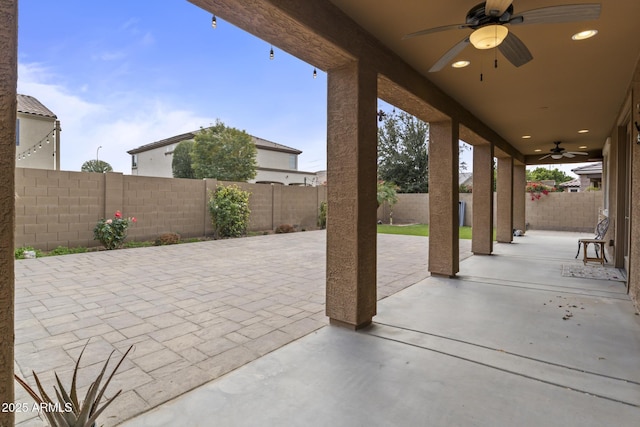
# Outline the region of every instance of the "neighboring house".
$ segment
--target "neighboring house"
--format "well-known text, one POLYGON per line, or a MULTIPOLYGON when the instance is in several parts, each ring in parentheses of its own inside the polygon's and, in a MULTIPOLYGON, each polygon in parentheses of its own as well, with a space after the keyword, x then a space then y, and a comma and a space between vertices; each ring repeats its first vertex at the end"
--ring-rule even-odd
POLYGON ((582 181, 578 178, 565 182, 560 184, 559 187, 564 188, 566 192, 580 192, 581 182, 582 181))
MULTIPOLYGON (((257 162, 256 177, 248 182, 253 183, 264 183, 290 185, 316 186, 318 181, 315 173, 298 171, 298 156, 302 151, 252 136, 252 140, 257 149, 256 162, 257 162)), ((184 141, 193 140, 198 131, 193 131, 141 146, 128 152, 132 157, 132 175, 163 177, 173 177, 172 170, 172 155, 174 150, 179 143, 184 141)))
POLYGON ((459 187, 465 186, 468 189, 472 189, 473 185, 473 173, 471 172, 462 172, 460 173, 459 174, 459 187))
POLYGON ((601 189, 602 177, 602 162, 597 162, 581 167, 570 170, 577 175, 580 182, 580 186, 579 191, 587 191, 587 189, 592 188, 601 189))
POLYGON ((60 170, 60 125, 56 115, 33 96, 17 94, 16 146, 16 167, 43 169, 60 170))

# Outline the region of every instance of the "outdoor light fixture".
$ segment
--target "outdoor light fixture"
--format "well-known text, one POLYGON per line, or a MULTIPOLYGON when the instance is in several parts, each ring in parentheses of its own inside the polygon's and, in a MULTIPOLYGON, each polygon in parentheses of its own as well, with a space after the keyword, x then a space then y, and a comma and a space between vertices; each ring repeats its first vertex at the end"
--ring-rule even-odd
POLYGON ((217 23, 216 16, 214 15, 212 15, 212 19, 211 24, 212 28, 215 29, 217 28, 217 23))
POLYGON ((316 79, 317 77, 317 72, 315 67, 314 66, 313 73, 313 78, 316 79))
POLYGON ((272 45, 270 49, 269 59, 272 60, 274 59, 274 51, 272 45))
POLYGON ((598 30, 585 30, 572 35, 572 40, 576 41, 580 40, 584 40, 592 37, 598 34, 598 30))
POLYGON ((454 68, 463 68, 468 66, 469 64, 470 66, 470 61, 466 60, 461 60, 459 61, 453 62, 451 66, 454 68))
POLYGON ((502 43, 508 34, 508 29, 502 25, 486 25, 488 26, 481 27, 477 29, 471 34, 469 38, 474 47, 478 49, 490 49, 496 47, 502 43))

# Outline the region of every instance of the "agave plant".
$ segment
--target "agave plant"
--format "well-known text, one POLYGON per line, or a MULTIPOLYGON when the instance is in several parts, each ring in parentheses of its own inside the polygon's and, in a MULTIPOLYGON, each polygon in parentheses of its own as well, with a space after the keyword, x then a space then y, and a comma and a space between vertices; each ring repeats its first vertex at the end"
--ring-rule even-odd
POLYGON ((117 364, 102 387, 100 386, 110 360, 114 352, 112 351, 98 376, 91 384, 83 401, 78 401, 76 382, 80 361, 86 347, 85 343, 76 363, 69 393, 63 386, 57 374, 55 376, 58 388, 54 387, 55 392, 58 402, 54 402, 45 391, 36 373, 32 371, 40 395, 22 379, 15 374, 15 378, 36 402, 41 408, 51 427, 90 427, 94 425, 97 418, 120 394, 122 390, 118 391, 113 397, 109 398, 100 406, 101 401, 107 387, 118 369, 133 346, 128 349, 117 364))

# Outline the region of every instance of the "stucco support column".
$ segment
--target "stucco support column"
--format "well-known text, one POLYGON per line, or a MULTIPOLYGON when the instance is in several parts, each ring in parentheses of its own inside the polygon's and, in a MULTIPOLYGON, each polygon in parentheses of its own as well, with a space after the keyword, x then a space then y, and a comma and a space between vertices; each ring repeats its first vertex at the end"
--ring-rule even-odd
POLYGON ((484 145, 477 145, 473 147, 473 217, 472 252, 477 255, 488 255, 492 253, 493 247, 493 164, 494 151, 492 143, 484 145))
POLYGON ((526 186, 526 167, 522 164, 515 164, 513 168, 513 228, 519 230, 525 231, 526 225, 526 214, 525 210, 526 202, 525 194, 526 186))
POLYGON ((497 171, 497 182, 496 186, 497 198, 497 221, 496 240, 500 243, 508 243, 512 242, 513 234, 513 185, 514 181, 513 176, 513 158, 509 157, 498 158, 497 171))
MULTIPOLYGON (((14 403, 14 347, 15 337, 14 326, 15 274, 14 270, 15 186, 15 156, 17 96, 17 0, 3 0, 0 4, 0 72, 0 184, 0 245, 0 402, 5 403, 14 403)), ((0 410, 0 426, 13 426, 15 421, 14 410, 0 410)))
POLYGON ((326 313, 331 323, 355 329, 369 325, 376 312, 376 226, 377 204, 376 191, 377 169, 377 75, 370 68, 354 62, 328 72, 328 121, 327 142, 328 188, 326 313))
POLYGON ((429 257, 428 268, 432 275, 454 277, 459 270, 459 184, 459 141, 459 130, 458 123, 454 121, 430 122, 429 151, 429 257))
POLYGON ((627 197, 630 197, 630 211, 629 264, 628 279, 629 293, 634 300, 637 307, 640 307, 640 137, 640 133, 635 125, 640 123, 640 61, 636 67, 632 87, 632 120, 631 142, 631 158, 630 162, 631 168, 631 187, 627 197))

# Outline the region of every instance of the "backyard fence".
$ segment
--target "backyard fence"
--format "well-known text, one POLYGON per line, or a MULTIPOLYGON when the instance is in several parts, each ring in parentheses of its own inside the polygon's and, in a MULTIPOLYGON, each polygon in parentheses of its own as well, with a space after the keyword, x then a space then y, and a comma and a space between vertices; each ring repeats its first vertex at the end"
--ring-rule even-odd
POLYGON ((200 180, 135 176, 118 173, 90 173, 16 168, 16 247, 29 246, 48 251, 59 246, 74 247, 90 247, 100 245, 93 238, 93 229, 100 218, 112 218, 117 209, 126 217, 136 217, 137 223, 128 229, 129 240, 153 240, 162 233, 175 232, 184 237, 198 237, 214 234, 207 204, 210 191, 214 191, 217 186, 234 184, 251 193, 249 231, 272 230, 283 224, 293 225, 298 230, 316 228, 320 203, 326 199, 326 188, 221 182, 212 179, 200 180))
MULTIPOLYGON (((603 195, 599 190, 594 192, 564 193, 551 193, 532 200, 529 194, 525 196, 525 218, 528 229, 588 232, 592 232, 598 221, 598 217, 603 205, 603 195)), ((429 199, 428 194, 398 194, 398 203, 393 207, 392 214, 394 224, 429 223, 429 199)), ((473 209, 473 193, 460 193, 459 200, 464 203, 464 218, 463 225, 472 227, 473 209)), ((378 219, 387 224, 390 220, 391 208, 385 204, 378 209, 378 219)), ((494 222, 496 218, 496 197, 494 193, 494 222)))
MULTIPOLYGON (((174 232, 184 237, 198 237, 211 235, 213 231, 207 204, 209 191, 214 191, 217 186, 233 184, 210 179, 200 180, 148 177, 111 173, 107 174, 16 168, 16 247, 29 246, 48 251, 59 246, 74 247, 91 247, 100 245, 93 238, 93 230, 97 221, 103 218, 112 218, 117 209, 126 217, 137 217, 137 223, 129 228, 129 240, 153 240, 163 233, 174 232)), ((316 229, 320 205, 327 198, 326 187, 306 187, 263 184, 232 183, 251 193, 249 231, 271 231, 283 224, 293 225, 297 230, 316 229)), ((526 198, 526 221, 530 229, 591 232, 596 225, 603 195, 599 192, 580 193, 551 193, 533 201, 526 198)), ((429 194, 398 194, 399 201, 393 208, 394 223, 429 223, 429 194)), ((472 225, 472 194, 462 193, 459 200, 465 202, 464 225, 472 225)), ((385 204, 378 209, 378 220, 389 223, 389 207, 385 204)))

